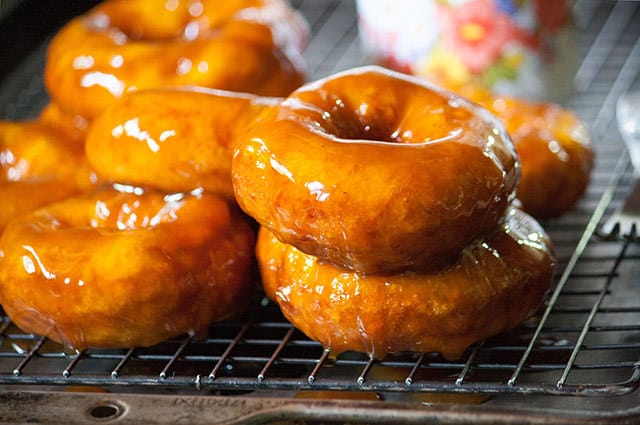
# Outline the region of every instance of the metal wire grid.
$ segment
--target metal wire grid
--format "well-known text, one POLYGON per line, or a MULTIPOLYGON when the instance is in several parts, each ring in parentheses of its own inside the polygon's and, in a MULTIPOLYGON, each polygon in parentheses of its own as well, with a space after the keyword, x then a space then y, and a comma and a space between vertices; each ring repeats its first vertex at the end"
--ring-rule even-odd
MULTIPOLYGON (((374 360, 352 352, 335 357, 287 323, 273 304, 258 302, 242 321, 213 324, 206 339, 176 338, 153 347, 124 350, 89 350, 71 354, 45 338, 20 332, 3 314, 0 324, 0 384, 93 385, 104 387, 148 387, 156 390, 176 388, 218 391, 288 390, 332 390, 365 391, 380 394, 411 392, 431 392, 526 393, 583 395, 626 394, 639 386, 640 348, 640 302, 637 296, 640 284, 640 246, 628 240, 608 240, 597 234, 598 223, 622 201, 633 182, 628 158, 624 154, 613 121, 613 107, 618 94, 640 83, 640 6, 634 2, 605 2, 586 0, 575 3, 584 56, 576 77, 577 92, 569 104, 585 121, 590 122, 599 158, 588 193, 575 211, 560 219, 544 223, 555 243, 559 264, 555 287, 539 315, 512 331, 473 346, 457 361, 448 361, 435 353, 410 353, 374 360)), ((310 22, 314 36, 306 54, 312 79, 362 63, 366 60, 358 48, 355 13, 352 1, 295 1, 310 22)), ((17 119, 33 116, 35 107, 47 101, 40 83, 43 48, 27 61, 28 76, 10 79, 24 82, 14 103, 0 106, 6 118, 17 119)))

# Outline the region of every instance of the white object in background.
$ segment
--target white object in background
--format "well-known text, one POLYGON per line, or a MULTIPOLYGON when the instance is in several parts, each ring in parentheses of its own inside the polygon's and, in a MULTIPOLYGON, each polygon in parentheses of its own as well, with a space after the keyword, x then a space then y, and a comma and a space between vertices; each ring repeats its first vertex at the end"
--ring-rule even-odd
POLYGON ((618 98, 616 113, 619 130, 630 156, 633 165, 635 169, 636 175, 640 175, 640 90, 632 92, 629 92, 622 95, 618 98))

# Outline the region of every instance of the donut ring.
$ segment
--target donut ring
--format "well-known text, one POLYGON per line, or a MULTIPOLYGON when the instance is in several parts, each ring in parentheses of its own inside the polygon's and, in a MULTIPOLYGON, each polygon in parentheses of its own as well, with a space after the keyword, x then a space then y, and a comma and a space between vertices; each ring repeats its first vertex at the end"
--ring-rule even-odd
POLYGON ((136 346, 149 346, 185 332, 203 332, 212 321, 223 319, 240 311, 250 297, 254 239, 253 233, 244 216, 219 197, 198 191, 166 195, 130 186, 115 185, 93 193, 54 204, 12 221, 6 228, 0 239, 0 301, 11 320, 24 331, 42 335, 76 349, 91 347, 118 348, 136 346))
POLYGON ((188 191, 198 186, 233 200, 233 190, 231 180, 231 161, 233 153, 233 138, 264 108, 275 104, 278 99, 207 89, 183 88, 181 89, 147 90, 130 93, 122 98, 92 123, 86 142, 86 151, 89 161, 100 176, 107 180, 145 186, 152 186, 167 191, 188 191))
POLYGON ((502 120, 513 140, 521 162, 522 174, 517 194, 525 210, 534 216, 541 219, 558 217, 574 208, 585 192, 589 182, 594 156, 588 131, 581 121, 571 112, 557 105, 549 103, 533 103, 509 97, 496 97, 485 105, 502 120))
POLYGON ((497 223, 512 200, 519 176, 519 164, 510 139, 499 122, 486 111, 416 79, 377 67, 362 67, 304 86, 294 92, 279 106, 266 110, 257 122, 239 139, 232 166, 235 195, 241 208, 282 240, 309 254, 364 273, 390 272, 407 268, 418 270, 434 269, 455 258, 464 247, 497 223))
POLYGON ((550 103, 532 102, 512 97, 493 95, 484 88, 471 84, 451 88, 457 93, 478 103, 492 112, 503 122, 513 141, 521 163, 521 177, 517 192, 517 196, 520 200, 525 211, 538 218, 542 219, 558 217, 574 208, 587 189, 594 160, 594 153, 587 128, 572 112, 556 104, 550 103))
POLYGON ((449 359, 457 359, 468 346, 479 340, 513 328, 527 318, 538 305, 549 285, 556 264, 548 238, 538 223, 522 211, 511 208, 503 223, 465 248, 457 261, 444 269, 431 273, 406 272, 394 275, 369 275, 349 271, 320 260, 279 241, 277 237, 262 227, 259 233, 256 253, 266 294, 278 304, 286 318, 307 335, 338 354, 350 350, 363 352, 377 358, 404 351, 439 352, 449 359))
POLYGON ((266 95, 284 96, 303 83, 304 75, 300 51, 308 39, 308 29, 302 17, 291 9, 283 0, 234 0, 222 2, 215 0, 168 1, 164 0, 107 0, 84 15, 69 22, 54 38, 49 47, 45 71, 45 85, 53 100, 71 114, 78 114, 91 120, 115 100, 131 90, 169 86, 193 85, 266 95))
POLYGON ((15 217, 52 202, 58 201, 88 189, 96 182, 96 178, 89 166, 85 156, 83 145, 69 139, 68 134, 49 124, 38 121, 12 122, 0 120, 0 197, 2 204, 0 211, 0 233, 9 221, 15 217))

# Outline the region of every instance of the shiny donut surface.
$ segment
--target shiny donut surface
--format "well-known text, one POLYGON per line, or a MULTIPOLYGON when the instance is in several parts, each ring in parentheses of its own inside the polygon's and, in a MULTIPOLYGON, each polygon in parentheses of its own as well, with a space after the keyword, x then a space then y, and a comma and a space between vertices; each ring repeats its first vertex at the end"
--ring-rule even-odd
POLYGON ((56 128, 60 131, 64 132, 69 142, 72 143, 84 144, 89 124, 88 120, 80 115, 68 114, 58 105, 54 103, 49 103, 39 114, 38 121, 56 128))
POLYGON ((73 348, 149 346, 185 332, 202 333, 213 320, 220 320, 241 312, 251 295, 254 235, 244 216, 222 199, 202 192, 164 194, 124 185, 116 185, 53 204, 12 221, 0 237, 0 301, 11 320, 24 331, 46 336, 73 348))
POLYGON ((462 248, 493 226, 501 218, 512 199, 519 177, 519 164, 510 139, 499 122, 486 111, 450 93, 439 90, 421 81, 376 67, 362 67, 306 85, 292 93, 280 106, 266 110, 238 142, 232 166, 235 195, 241 207, 284 242, 292 244, 302 251, 322 258, 344 267, 366 273, 388 272, 407 268, 421 270, 437 268, 456 257, 462 248))
POLYGON ((182 88, 137 91, 124 96, 92 123, 86 142, 86 152, 91 165, 102 178, 113 181, 159 188, 168 191, 184 191, 200 187, 233 200, 233 190, 231 180, 231 161, 235 136, 263 109, 276 103, 278 99, 200 88, 182 88))
POLYGON ((0 121, 0 197, 2 204, 0 211, 0 232, 12 218, 46 204, 63 199, 89 189, 97 180, 85 157, 83 145, 64 131, 45 122, 35 121, 16 122, 0 121))
POLYGON ((517 193, 525 211, 540 219, 559 217, 572 209, 584 194, 587 188, 594 162, 594 152, 588 130, 573 112, 557 104, 531 101, 508 96, 493 95, 487 90, 476 85, 465 85, 451 88, 457 93, 485 107, 499 118, 504 124, 513 141, 521 163, 522 173, 517 193))
POLYGON ((439 352, 451 359, 458 358, 468 346, 477 341, 515 327, 524 320, 536 309, 549 286, 555 265, 555 259, 547 236, 537 222, 518 209, 511 208, 501 224, 481 238, 468 245, 462 252, 458 260, 449 266, 431 273, 404 272, 393 275, 368 275, 343 269, 304 253, 292 246, 281 242, 268 230, 261 228, 256 251, 266 294, 278 304, 288 320, 310 337, 336 353, 352 350, 366 353, 377 358, 404 351, 439 352))
POLYGON ((534 103, 507 97, 496 97, 485 105, 502 120, 513 140, 521 162, 522 174, 517 194, 527 212, 538 218, 550 218, 557 217, 571 210, 583 195, 588 185, 594 161, 594 155, 588 131, 584 125, 572 112, 557 105, 549 103, 534 103))
POLYGON ((307 40, 308 30, 305 21, 282 0, 197 0, 177 1, 155 0, 107 0, 85 14, 71 21, 54 37, 49 47, 45 71, 45 84, 54 101, 60 105, 69 113, 92 119, 124 93, 134 90, 170 86, 192 85, 282 97, 303 83, 304 73, 300 52, 307 40))

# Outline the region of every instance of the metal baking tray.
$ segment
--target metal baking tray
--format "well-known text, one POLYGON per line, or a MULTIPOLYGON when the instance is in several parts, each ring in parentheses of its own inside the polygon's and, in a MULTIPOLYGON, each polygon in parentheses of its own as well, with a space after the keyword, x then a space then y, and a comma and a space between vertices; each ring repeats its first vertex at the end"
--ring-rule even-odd
MULTIPOLYGON (((575 79, 575 94, 566 102, 590 127, 597 157, 590 188, 575 210, 559 219, 542 222, 554 242, 559 263, 553 286, 540 313, 516 329, 472 346, 458 361, 448 361, 435 353, 408 353, 375 360, 351 352, 335 357, 292 327, 282 316, 276 306, 259 297, 242 320, 211 325, 206 339, 176 338, 150 348, 69 352, 47 339, 21 332, 4 315, 0 315, 0 422, 229 423, 595 423, 640 423, 640 244, 627 239, 612 239, 598 233, 599 226, 622 202, 636 181, 615 125, 614 108, 618 95, 632 88, 640 89, 640 2, 578 0, 573 4, 579 34, 580 64, 575 79)), ((355 7, 353 1, 325 0, 300 0, 292 2, 310 21, 313 37, 305 54, 312 79, 368 62, 359 45, 355 7)), ((35 117, 48 100, 41 81, 47 40, 56 28, 51 26, 48 33, 0 69, 0 118, 17 120, 35 117)), ((19 12, 27 23, 34 7, 26 2, 0 22, 2 38, 19 12)))

